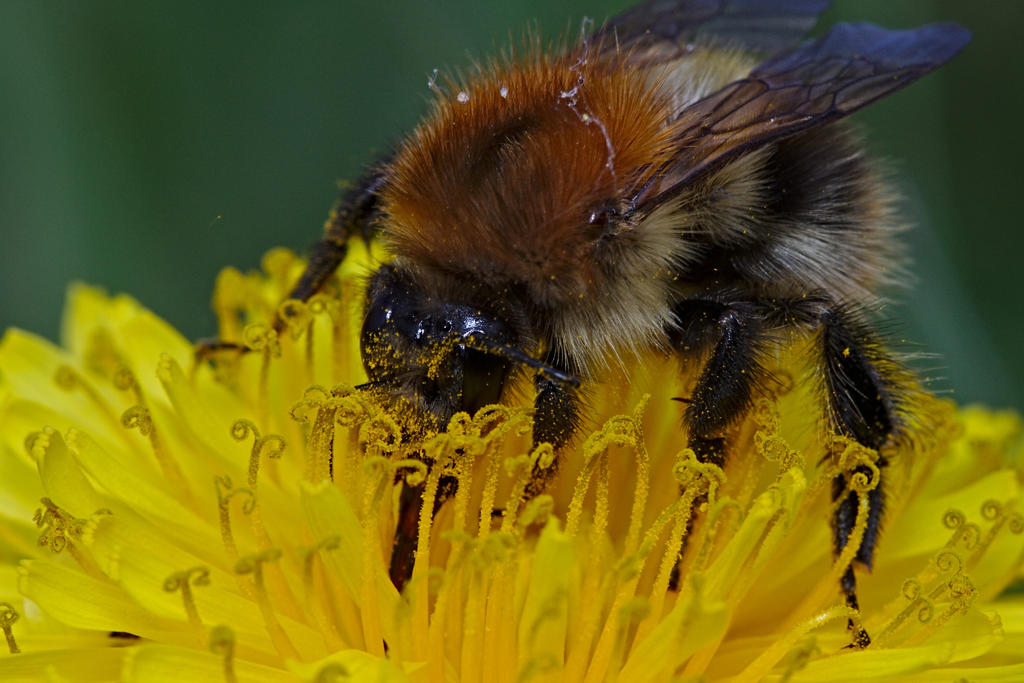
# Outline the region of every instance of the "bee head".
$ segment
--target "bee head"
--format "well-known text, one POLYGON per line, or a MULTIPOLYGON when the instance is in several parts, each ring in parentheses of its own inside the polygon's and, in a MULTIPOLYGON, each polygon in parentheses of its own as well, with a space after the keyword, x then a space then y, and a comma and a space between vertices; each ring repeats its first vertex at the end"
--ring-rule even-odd
POLYGON ((392 398, 410 403, 433 428, 442 428, 456 411, 465 411, 471 414, 485 405, 498 402, 513 360, 493 351, 499 348, 510 348, 513 341, 508 325, 473 306, 431 298, 416 286, 410 277, 389 264, 380 268, 369 282, 366 312, 361 333, 361 354, 371 388, 382 390, 392 398))
POLYGON ((498 402, 511 372, 517 367, 533 368, 541 376, 575 386, 579 384, 578 379, 532 357, 522 350, 523 334, 501 317, 474 305, 428 295, 406 272, 392 265, 384 265, 372 276, 368 285, 366 310, 361 335, 361 355, 369 380, 365 387, 384 392, 389 398, 412 406, 427 428, 442 429, 456 412, 463 411, 473 414, 483 406, 498 402))

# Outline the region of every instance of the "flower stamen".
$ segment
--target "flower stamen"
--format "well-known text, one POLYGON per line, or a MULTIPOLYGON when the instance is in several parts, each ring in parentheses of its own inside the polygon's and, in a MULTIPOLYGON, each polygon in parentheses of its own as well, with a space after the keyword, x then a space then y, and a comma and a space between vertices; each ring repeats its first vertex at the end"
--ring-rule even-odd
MULTIPOLYGON (((417 651, 423 651, 428 632, 429 617, 428 582, 424 580, 428 573, 434 508, 441 476, 441 466, 436 466, 428 470, 424 464, 414 461, 424 468, 418 476, 426 476, 421 499, 422 501, 418 519, 417 544, 412 572, 409 583, 404 588, 403 592, 406 596, 412 609, 411 618, 411 632, 414 639, 414 646, 417 651)), ((410 485, 407 477, 404 485, 410 485)))
POLYGON ((518 469, 518 475, 514 482, 502 519, 501 531, 508 533, 520 527, 518 520, 519 508, 528 497, 527 492, 536 477, 540 476, 551 467, 555 460, 554 449, 550 443, 541 443, 532 450, 530 454, 508 458, 505 462, 506 471, 510 474, 518 469))
POLYGON ((174 492, 181 501, 195 511, 198 507, 187 481, 178 464, 165 448, 154 423, 143 392, 133 373, 127 367, 121 367, 114 375, 114 386, 121 391, 131 391, 136 403, 123 412, 120 419, 121 425, 127 429, 138 429, 141 434, 148 438, 153 453, 163 475, 168 481, 170 490, 174 492))
POLYGON ((780 417, 777 402, 766 399, 759 399, 755 404, 752 416, 752 420, 758 427, 753 436, 753 443, 758 454, 766 459, 778 463, 778 478, 783 477, 791 468, 804 468, 804 459, 800 452, 792 448, 786 440, 780 435, 780 417))
POLYGON ((85 367, 98 375, 105 377, 111 377, 115 375, 118 369, 124 367, 125 363, 114 339, 109 331, 102 327, 96 327, 90 331, 83 355, 83 359, 85 367))
MULTIPOLYGON (((850 477, 849 489, 857 492, 857 510, 854 526, 843 549, 835 559, 830 569, 806 595, 797 608, 792 611, 792 616, 787 620, 785 628, 790 629, 794 628, 793 624, 804 615, 814 610, 815 606, 828 602, 829 596, 835 593, 840 578, 850 565, 859 549, 866 531, 869 511, 869 497, 858 487, 877 483, 877 478, 870 482, 865 482, 863 477, 855 483, 860 472, 850 477)), ((843 496, 850 494, 844 492, 843 496)))
POLYGON ((945 548, 954 548, 960 544, 964 549, 969 550, 975 547, 980 539, 980 527, 976 524, 967 522, 966 516, 961 510, 951 509, 946 512, 943 517, 943 524, 954 532, 946 544, 945 548))
POLYGON ((501 463, 498 452, 508 435, 522 436, 532 431, 532 424, 528 417, 518 411, 514 412, 503 406, 491 405, 483 408, 477 412, 475 419, 485 436, 484 458, 486 463, 483 490, 479 515, 478 537, 482 542, 490 534, 494 514, 501 463))
POLYGON ((271 326, 260 323, 249 323, 243 330, 242 339, 245 346, 252 350, 261 352, 262 357, 258 382, 258 391, 257 408, 261 424, 268 424, 269 416, 269 375, 271 358, 280 358, 282 351, 280 342, 276 330, 271 326))
POLYGON ((1016 529, 1015 533, 1020 534, 1024 529, 1024 518, 1015 513, 1008 513, 1003 504, 995 500, 987 500, 982 504, 981 511, 983 518, 992 523, 985 535, 981 538, 966 561, 967 567, 973 568, 981 558, 1004 527, 1012 531, 1016 529))
POLYGON ((335 431, 339 403, 337 399, 347 393, 347 388, 336 387, 329 393, 322 386, 314 385, 306 390, 302 400, 294 405, 290 412, 292 419, 300 423, 309 422, 309 408, 316 412, 306 441, 305 476, 306 481, 313 483, 333 478, 333 458, 335 431))
POLYGON ((334 606, 334 598, 330 593, 329 585, 322 575, 315 575, 316 561, 321 552, 337 550, 341 547, 341 539, 339 535, 331 535, 321 540, 312 546, 303 549, 301 554, 303 565, 302 580, 305 598, 305 611, 311 614, 321 633, 328 651, 336 651, 344 648, 345 642, 337 628, 337 615, 328 613, 334 606))
POLYGON ((842 619, 855 620, 859 618, 858 611, 846 606, 834 606, 787 630, 786 634, 776 640, 737 676, 737 680, 748 680, 753 681, 760 680, 766 676, 776 664, 786 656, 806 634, 831 622, 842 619))
POLYGON ((208 646, 209 650, 216 655, 221 655, 223 659, 223 675, 225 683, 237 683, 237 677, 234 668, 235 645, 236 641, 234 632, 230 627, 223 625, 218 625, 211 629, 208 646))
POLYGON ((192 591, 192 586, 206 586, 210 584, 210 571, 208 567, 202 566, 197 566, 185 570, 172 573, 165 580, 163 584, 163 591, 170 593, 180 591, 185 612, 188 620, 196 632, 201 644, 205 633, 192 591))
POLYGON ((15 622, 19 619, 20 615, 9 602, 0 602, 0 629, 3 633, 10 653, 15 654, 20 653, 13 634, 12 627, 15 622))
POLYGON ((247 291, 248 282, 245 275, 235 268, 231 267, 225 267, 219 273, 215 281, 211 301, 211 305, 218 322, 218 335, 220 339, 239 339, 243 331, 241 324, 248 300, 247 291))
POLYGON ((114 411, 90 382, 70 366, 61 364, 54 373, 54 381, 63 391, 72 392, 79 388, 94 406, 114 424, 118 425, 119 421, 114 411))
POLYGON ((230 517, 230 501, 237 496, 242 496, 242 511, 246 516, 251 515, 256 506, 255 494, 251 488, 233 488, 233 483, 230 476, 215 476, 215 488, 217 493, 220 531, 223 543, 228 554, 232 561, 238 561, 238 550, 233 535, 230 517))
POLYGON ((286 299, 278 307, 277 316, 289 330, 291 338, 296 341, 305 335, 304 357, 308 379, 312 382, 315 375, 314 358, 314 319, 308 303, 297 299, 286 299))
POLYGON ((905 581, 900 592, 908 603, 902 611, 881 631, 877 635, 877 641, 884 643, 915 611, 917 620, 920 624, 928 623, 934 615, 934 603, 931 598, 925 595, 922 583, 918 579, 912 578, 905 581))
POLYGON ((379 612, 376 608, 379 604, 377 583, 379 578, 368 568, 385 565, 380 546, 376 541, 379 527, 379 518, 381 507, 379 503, 389 488, 394 471, 389 460, 382 455, 366 458, 362 468, 365 476, 365 485, 362 498, 361 524, 362 528, 362 580, 358 602, 362 619, 364 643, 368 651, 379 656, 384 656, 382 625, 379 612))
POLYGON ((253 495, 254 501, 252 509, 249 515, 259 547, 263 549, 269 548, 271 543, 262 519, 257 490, 261 458, 274 459, 280 458, 287 445, 281 436, 270 434, 261 436, 257 427, 249 420, 241 419, 235 421, 231 428, 231 436, 238 441, 243 441, 251 434, 253 438, 253 444, 250 450, 247 474, 247 484, 253 495))
POLYGON ((47 496, 40 500, 44 507, 36 510, 32 519, 37 527, 42 529, 38 542, 40 546, 48 548, 54 553, 60 553, 71 544, 71 537, 79 535, 77 523, 81 521, 66 513, 53 503, 47 496))
MULTIPOLYGON (((273 460, 280 459, 287 445, 283 437, 275 434, 261 435, 258 428, 249 420, 241 419, 235 421, 231 428, 231 436, 239 442, 253 435, 253 443, 250 452, 247 474, 248 487, 252 492, 252 506, 247 514, 250 521, 254 536, 258 547, 265 552, 270 550, 272 543, 264 522, 257 488, 260 474, 260 463, 262 459, 273 460)), ((275 589, 281 598, 280 608, 288 614, 294 615, 300 612, 298 603, 287 583, 275 574, 272 578, 275 589)))
MULTIPOLYGON (((636 642, 646 635, 663 615, 663 608, 673 570, 680 559, 680 552, 691 528, 695 509, 695 501, 699 494, 696 487, 686 487, 674 507, 674 522, 666 542, 654 583, 651 590, 651 606, 650 617, 639 625, 637 632, 636 642)), ((684 568, 680 568, 680 573, 683 574, 684 568)))
POLYGON ((271 548, 258 553, 243 557, 235 564, 234 571, 240 575, 251 574, 257 602, 267 631, 277 651, 282 657, 300 660, 299 655, 287 634, 282 627, 270 602, 265 583, 264 564, 271 562, 276 562, 281 559, 283 552, 278 548, 271 548))

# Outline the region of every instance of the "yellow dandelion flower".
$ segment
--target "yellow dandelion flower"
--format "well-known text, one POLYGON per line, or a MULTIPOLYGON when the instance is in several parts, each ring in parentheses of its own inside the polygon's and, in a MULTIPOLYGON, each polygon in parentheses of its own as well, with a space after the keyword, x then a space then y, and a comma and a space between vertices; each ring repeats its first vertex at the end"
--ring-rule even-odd
POLYGON ((78 286, 70 291, 63 348, 18 330, 9 330, 0 344, 0 623, 10 655, 0 655, 0 680, 149 681, 449 681, 878 680, 1024 680, 1024 595, 1004 591, 1019 578, 1024 555, 1021 478, 1024 454, 1018 417, 929 400, 922 408, 935 428, 890 454, 891 502, 873 573, 860 575, 861 614, 853 614, 838 595, 838 578, 863 534, 865 513, 841 558, 831 558, 829 481, 836 472, 871 463, 874 454, 847 442, 825 444, 800 381, 787 394, 761 400, 737 431, 726 471, 697 462, 682 440, 671 383, 653 380, 677 369, 656 362, 632 383, 597 392, 593 428, 569 454, 544 495, 522 502, 530 470, 551 453, 530 453, 528 414, 515 407, 495 407, 453 419, 446 432, 417 443, 404 442, 397 424, 353 386, 363 381, 354 329, 355 258, 330 293, 282 308, 288 327, 280 337, 265 325, 302 263, 288 252, 274 251, 265 258, 265 275, 224 271, 213 296, 223 338, 243 338, 255 351, 219 365, 194 367, 190 343, 132 299, 78 286), (414 570, 401 593, 387 577, 402 482, 423 485, 424 510, 433 510, 443 476, 458 480, 457 494, 420 520, 414 570), (870 648, 846 649, 851 616, 874 636, 870 648), (669 586, 681 545, 678 591, 669 586), (431 468, 409 456, 417 450, 430 458, 431 468))

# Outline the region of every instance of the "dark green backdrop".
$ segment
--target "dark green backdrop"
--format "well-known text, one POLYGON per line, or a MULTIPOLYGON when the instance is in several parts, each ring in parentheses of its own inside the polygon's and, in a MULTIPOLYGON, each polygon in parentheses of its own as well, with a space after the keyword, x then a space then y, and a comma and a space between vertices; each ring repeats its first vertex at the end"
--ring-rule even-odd
MULTIPOLYGON (((551 36, 586 14, 599 20, 629 4, 621 0, 482 2, 319 2, 268 4, 182 0, 163 2, 5 0, 0 6, 0 328, 15 324, 55 338, 66 284, 76 278, 131 293, 194 338, 214 332, 208 301, 215 274, 226 263, 250 269, 272 244, 303 249, 316 238, 339 179, 352 178, 367 159, 415 122, 426 100, 426 76, 433 67, 456 66, 503 43, 530 18, 551 36)), ((1024 356, 1019 350, 1024 236, 1020 229, 1022 136, 1019 132, 1024 76, 1020 57, 1024 2, 840 0, 822 24, 841 19, 865 19, 896 27, 952 19, 974 30, 974 43, 951 66, 860 114, 877 152, 894 160, 916 229, 910 237, 918 283, 893 312, 908 337, 939 356, 931 362, 960 400, 1024 406, 1024 356)))

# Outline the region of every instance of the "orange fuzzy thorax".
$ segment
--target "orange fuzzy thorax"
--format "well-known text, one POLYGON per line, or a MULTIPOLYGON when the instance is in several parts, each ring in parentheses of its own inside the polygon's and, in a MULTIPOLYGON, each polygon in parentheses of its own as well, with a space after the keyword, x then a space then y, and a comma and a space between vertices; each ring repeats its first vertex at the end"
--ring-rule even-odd
MULTIPOLYGON (((554 55, 537 48, 480 69, 462 85, 450 84, 439 97, 431 114, 400 148, 384 198, 387 240, 398 258, 423 268, 487 280, 498 287, 511 283, 526 287, 532 301, 555 306, 588 295, 603 285, 602 259, 596 253, 609 228, 600 218, 610 199, 624 202, 670 152, 670 99, 651 84, 647 73, 629 66, 619 53, 584 47, 554 55)), ((615 226, 620 232, 632 226, 615 226)))

